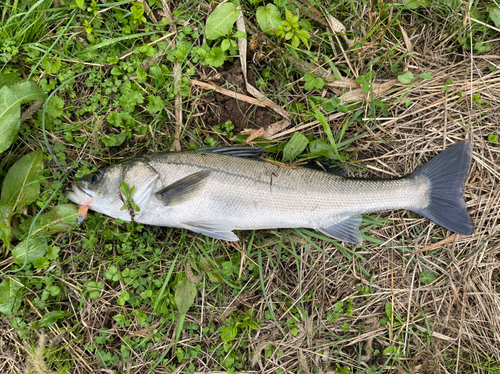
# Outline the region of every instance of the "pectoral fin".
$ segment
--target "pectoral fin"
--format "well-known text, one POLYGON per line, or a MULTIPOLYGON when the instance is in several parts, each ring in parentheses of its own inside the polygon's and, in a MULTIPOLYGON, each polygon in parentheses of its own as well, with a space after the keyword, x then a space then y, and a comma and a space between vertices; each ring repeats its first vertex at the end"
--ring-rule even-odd
POLYGON ((224 240, 229 241, 238 241, 239 239, 232 231, 235 226, 233 222, 229 220, 225 219, 220 219, 222 220, 207 221, 187 222, 182 224, 181 227, 185 228, 191 231, 205 235, 212 238, 224 240))
POLYGON ((359 226, 362 219, 362 215, 354 215, 342 221, 328 227, 324 228, 316 228, 316 230, 321 232, 326 235, 334 238, 338 240, 355 244, 362 245, 362 239, 359 230, 359 226))
POLYGON ((169 206, 176 205, 188 200, 196 195, 202 188, 206 182, 206 179, 210 173, 210 171, 205 170, 187 176, 168 186, 155 193, 155 196, 164 203, 164 205, 169 206))

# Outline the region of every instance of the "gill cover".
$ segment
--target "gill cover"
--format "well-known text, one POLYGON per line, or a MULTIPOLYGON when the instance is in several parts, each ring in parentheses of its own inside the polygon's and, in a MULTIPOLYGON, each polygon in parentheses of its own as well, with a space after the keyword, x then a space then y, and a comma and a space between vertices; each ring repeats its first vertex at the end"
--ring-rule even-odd
MULTIPOLYGON (((141 212, 146 208, 155 189, 159 176, 155 169, 148 164, 145 159, 139 161, 136 159, 134 160, 123 163, 122 176, 122 181, 125 182, 129 190, 135 187, 132 196, 134 203, 138 205, 141 212)), ((126 197, 122 195, 124 202, 126 197)))

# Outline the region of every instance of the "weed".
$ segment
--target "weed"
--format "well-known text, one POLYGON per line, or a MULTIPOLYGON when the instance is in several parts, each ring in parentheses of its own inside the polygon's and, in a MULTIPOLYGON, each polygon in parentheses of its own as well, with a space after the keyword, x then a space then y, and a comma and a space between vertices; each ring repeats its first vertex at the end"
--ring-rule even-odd
MULTIPOLYGON (((0 239, 3 243, 0 275, 1 355, 37 372, 175 372, 226 371, 373 373, 386 371, 435 372, 439 366, 454 372, 498 372, 498 273, 494 264, 498 256, 498 122, 498 70, 493 57, 498 49, 499 7, 495 4, 449 0, 388 2, 334 1, 326 3, 299 1, 164 2, 159 0, 121 2, 8 0, 0 11, 0 239), (345 245, 312 230, 299 229, 240 232, 240 242, 232 244, 174 229, 132 224, 93 212, 81 226, 76 225, 77 210, 62 193, 68 180, 135 156, 178 147, 185 149, 250 142, 266 148, 265 157, 275 162, 290 162, 296 167, 318 162, 325 168, 341 163, 352 176, 393 177, 410 173, 444 147, 465 137, 474 144, 474 164, 464 192, 477 230, 471 237, 454 236, 411 213, 393 212, 362 218, 363 248, 345 245), (234 99, 219 100, 218 93, 201 91, 194 81, 207 81, 257 98, 242 74, 226 74, 248 52, 246 80, 291 116, 288 129, 281 126, 280 117, 262 100, 248 109, 232 105, 246 117, 267 110, 255 123, 242 124, 235 116, 207 125, 218 109, 229 112, 234 99), (273 120, 263 127, 261 118, 273 120)), ((124 211, 140 212, 132 197, 135 186, 121 185, 124 211)))
POLYGON ((278 25, 275 32, 276 36, 280 37, 286 40, 290 40, 291 45, 296 48, 298 47, 301 41, 309 48, 308 42, 307 40, 311 37, 305 30, 300 27, 299 21, 299 17, 293 14, 293 12, 286 8, 286 20, 283 20, 280 25, 278 25))

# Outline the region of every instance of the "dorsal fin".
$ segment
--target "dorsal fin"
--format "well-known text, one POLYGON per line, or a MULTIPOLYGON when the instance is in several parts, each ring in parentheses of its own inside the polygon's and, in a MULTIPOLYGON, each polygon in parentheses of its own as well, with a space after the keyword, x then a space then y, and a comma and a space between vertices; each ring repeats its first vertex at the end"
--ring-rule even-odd
POLYGON ((207 152, 236 157, 247 158, 255 158, 257 159, 261 157, 263 152, 263 147, 256 147, 234 146, 229 146, 227 147, 217 147, 201 148, 196 151, 203 153, 207 152))

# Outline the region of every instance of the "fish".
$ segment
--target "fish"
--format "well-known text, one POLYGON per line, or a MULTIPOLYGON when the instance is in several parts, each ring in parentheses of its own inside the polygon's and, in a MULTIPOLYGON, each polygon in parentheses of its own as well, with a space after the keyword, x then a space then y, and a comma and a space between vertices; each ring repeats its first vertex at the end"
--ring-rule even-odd
POLYGON ((241 146, 208 148, 176 152, 154 153, 138 157, 100 169, 72 182, 71 187, 65 191, 66 198, 77 204, 111 217, 143 224, 181 228, 213 238, 228 241, 235 241, 239 239, 233 230, 255 230, 289 228, 311 228, 339 241, 362 245, 362 239, 359 228, 363 214, 399 209, 409 210, 453 232, 464 235, 472 235, 474 227, 463 196, 463 189, 471 165, 472 145, 465 139, 450 146, 414 172, 403 177, 391 179, 346 178, 344 169, 335 168, 322 170, 308 167, 292 167, 262 160, 262 148, 241 146))

